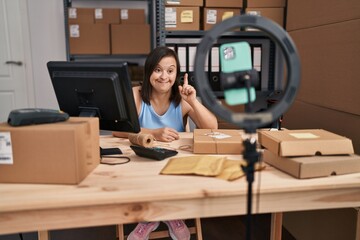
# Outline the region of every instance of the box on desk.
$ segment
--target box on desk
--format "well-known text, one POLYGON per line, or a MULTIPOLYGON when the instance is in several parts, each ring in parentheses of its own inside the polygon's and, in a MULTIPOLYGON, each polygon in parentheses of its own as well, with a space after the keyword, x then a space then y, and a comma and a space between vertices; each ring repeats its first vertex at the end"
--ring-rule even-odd
POLYGON ((242 154, 244 148, 243 145, 243 140, 242 135, 244 132, 240 130, 220 129, 194 129, 193 148, 193 153, 210 154, 242 154))
POLYGON ((259 142, 262 146, 277 155, 285 157, 294 156, 309 156, 321 154, 322 155, 345 154, 353 154, 354 152, 352 142, 350 139, 322 129, 305 129, 301 130, 268 131, 264 130, 258 131, 259 142))
POLYGON ((37 183, 60 184, 76 184, 83 180, 100 162, 99 135, 99 122, 98 118, 82 118, 71 118, 67 121, 55 123, 13 127, 5 123, 0 123, 1 146, 5 142, 7 147, 0 151, 1 155, 7 160, 0 161, 0 182, 5 183, 37 183), (6 153, 4 149, 7 149, 6 153))
POLYGON ((277 155, 266 149, 265 149, 263 154, 263 158, 265 162, 297 178, 301 179, 305 178, 324 177, 334 175, 339 175, 351 173, 360 172, 360 156, 354 154, 315 156, 282 157, 277 155))

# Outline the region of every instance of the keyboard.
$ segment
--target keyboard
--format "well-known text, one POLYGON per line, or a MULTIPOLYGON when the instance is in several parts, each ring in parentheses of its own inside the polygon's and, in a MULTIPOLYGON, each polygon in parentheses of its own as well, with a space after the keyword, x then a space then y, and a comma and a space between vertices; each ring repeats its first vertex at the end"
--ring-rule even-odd
POLYGON ((136 145, 131 145, 132 150, 139 156, 156 160, 162 160, 169 157, 175 156, 178 152, 174 150, 166 149, 167 148, 154 147, 148 148, 136 145))

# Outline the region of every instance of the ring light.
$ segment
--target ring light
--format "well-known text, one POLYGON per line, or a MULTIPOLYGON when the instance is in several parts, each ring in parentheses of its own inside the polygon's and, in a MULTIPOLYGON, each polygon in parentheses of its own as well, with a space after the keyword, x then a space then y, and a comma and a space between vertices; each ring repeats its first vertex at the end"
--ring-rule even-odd
POLYGON ((255 131, 257 128, 262 127, 275 121, 288 109, 293 102, 295 98, 300 81, 300 62, 295 45, 290 37, 285 30, 278 25, 271 21, 259 16, 249 15, 240 15, 227 19, 216 25, 206 33, 197 48, 195 59, 195 83, 197 91, 203 102, 212 112, 225 120, 249 131, 255 131), (210 87, 209 82, 204 70, 206 57, 213 44, 222 34, 231 29, 241 27, 253 27, 259 29, 268 34, 268 36, 279 45, 285 57, 287 68, 287 86, 283 98, 276 104, 264 112, 256 113, 234 113, 220 105, 217 100, 210 87))

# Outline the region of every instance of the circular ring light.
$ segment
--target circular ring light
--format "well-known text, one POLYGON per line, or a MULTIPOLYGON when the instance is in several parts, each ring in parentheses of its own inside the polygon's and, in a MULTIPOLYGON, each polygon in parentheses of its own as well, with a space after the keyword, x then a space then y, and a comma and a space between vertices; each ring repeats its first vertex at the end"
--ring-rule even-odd
POLYGON ((197 48, 195 59, 195 85, 201 99, 206 107, 210 109, 215 114, 227 121, 247 130, 255 130, 266 125, 274 122, 287 110, 294 101, 300 82, 300 62, 295 45, 290 37, 285 30, 278 25, 271 21, 259 16, 247 15, 241 15, 227 19, 216 25, 206 33, 197 48), (241 27, 253 27, 261 30, 280 46, 285 58, 287 66, 287 84, 284 95, 279 102, 265 111, 257 113, 234 113, 220 104, 211 89, 208 78, 205 73, 205 63, 208 53, 215 42, 222 34, 231 29, 241 27))

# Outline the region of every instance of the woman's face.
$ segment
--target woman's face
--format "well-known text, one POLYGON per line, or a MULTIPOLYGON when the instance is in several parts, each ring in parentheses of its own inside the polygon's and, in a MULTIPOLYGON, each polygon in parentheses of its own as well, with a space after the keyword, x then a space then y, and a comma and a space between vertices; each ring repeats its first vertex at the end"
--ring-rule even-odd
POLYGON ((166 92, 171 91, 171 88, 176 80, 177 72, 176 60, 172 57, 165 57, 161 59, 161 60, 155 68, 150 77, 150 82, 152 86, 154 91, 165 93, 166 92))

